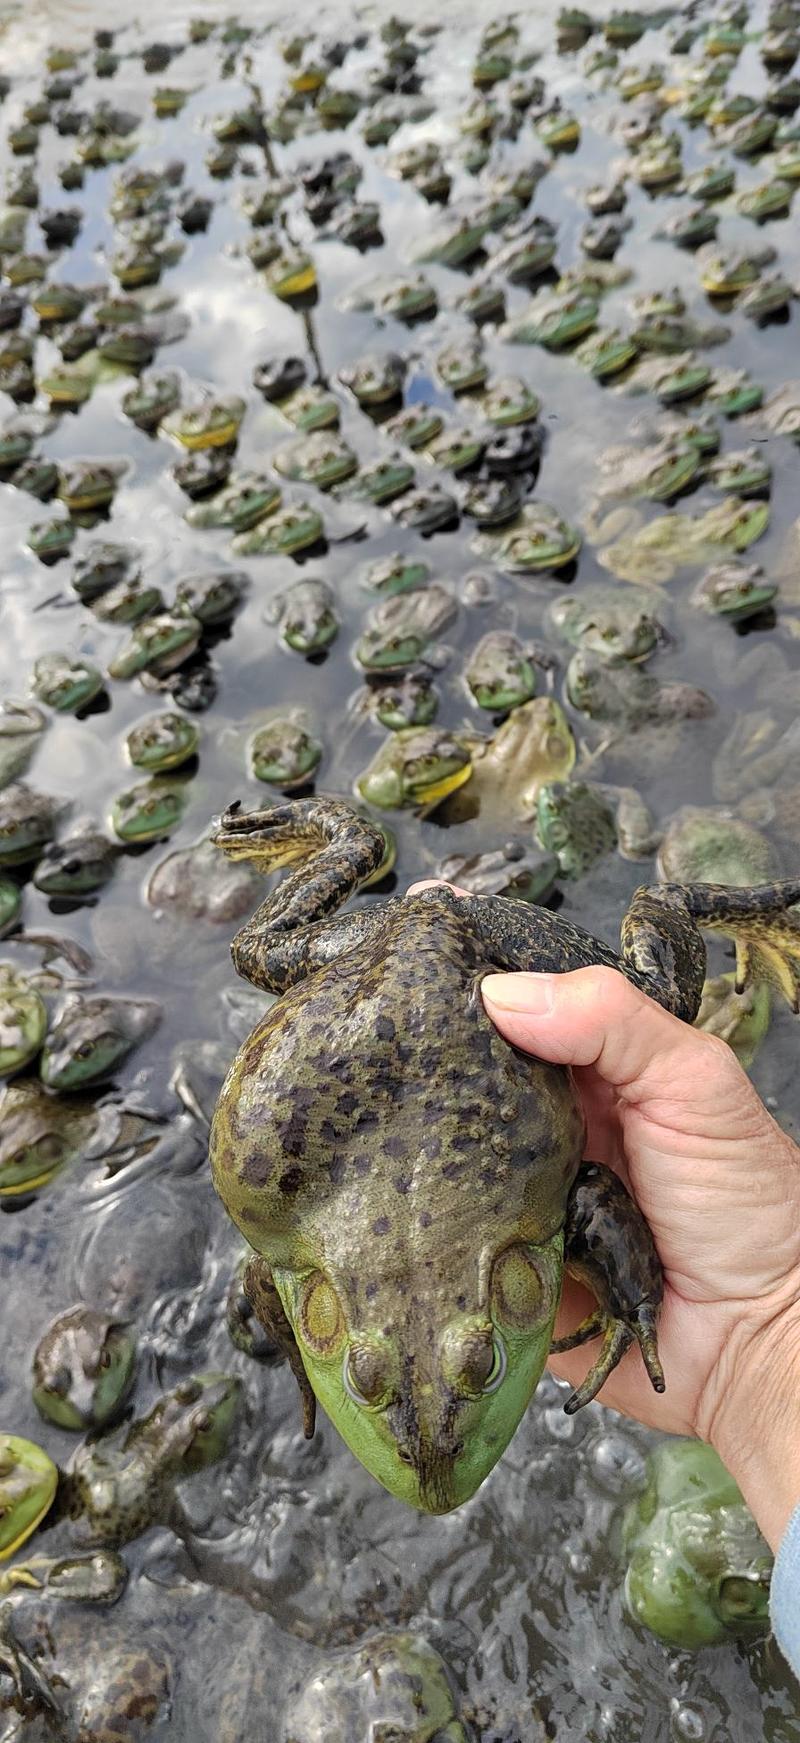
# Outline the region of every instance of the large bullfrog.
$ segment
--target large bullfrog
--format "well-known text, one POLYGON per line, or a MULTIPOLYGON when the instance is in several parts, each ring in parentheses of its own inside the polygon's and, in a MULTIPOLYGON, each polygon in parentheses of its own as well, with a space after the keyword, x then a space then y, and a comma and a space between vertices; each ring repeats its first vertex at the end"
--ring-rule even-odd
POLYGON ((219 1196, 254 1250, 244 1287, 265 1330, 284 1348, 301 1387, 306 1433, 313 1432, 315 1395, 365 1466, 397 1497, 430 1513, 445 1513, 470 1497, 499 1459, 527 1408, 549 1353, 564 1264, 590 1284, 599 1304, 569 1344, 602 1334, 602 1346, 585 1380, 566 1402, 570 1414, 595 1396, 624 1352, 637 1341, 656 1391, 665 1386, 655 1336, 663 1277, 649 1228, 615 1174, 593 1163, 581 1167, 585 1121, 569 1072, 510 1049, 484 1012, 479 990, 485 972, 525 968, 561 972, 594 963, 614 967, 686 1022, 695 1018, 702 994, 705 954, 697 923, 764 938, 800 964, 800 939, 784 909, 800 897, 800 879, 744 889, 671 883, 638 890, 624 920, 619 954, 557 914, 500 897, 460 897, 445 885, 332 917, 379 867, 386 847, 381 829, 339 801, 319 797, 244 813, 237 802, 224 814, 214 839, 231 859, 297 868, 232 941, 236 971, 264 990, 282 994, 249 1036, 229 1069, 210 1134, 212 1170, 219 1196))

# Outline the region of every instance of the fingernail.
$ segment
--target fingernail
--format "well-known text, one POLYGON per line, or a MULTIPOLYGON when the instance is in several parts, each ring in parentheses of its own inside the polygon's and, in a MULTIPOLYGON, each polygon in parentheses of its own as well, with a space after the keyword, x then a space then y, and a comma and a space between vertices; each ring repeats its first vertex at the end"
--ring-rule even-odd
POLYGON ((483 997, 500 1009, 518 1012, 524 1012, 534 1016, 551 1014, 554 1008, 554 976, 524 972, 504 974, 491 974, 485 977, 481 984, 483 997))

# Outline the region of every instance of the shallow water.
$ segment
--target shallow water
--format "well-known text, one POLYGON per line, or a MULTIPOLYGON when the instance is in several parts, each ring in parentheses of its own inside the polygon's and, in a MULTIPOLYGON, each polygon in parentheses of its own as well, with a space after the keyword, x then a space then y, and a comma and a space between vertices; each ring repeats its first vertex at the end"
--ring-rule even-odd
MULTIPOLYGON (((489 626, 542 640, 546 608, 563 579, 513 580, 471 555, 466 527, 424 540, 378 511, 287 487, 320 502, 335 545, 303 567, 275 558, 233 559, 251 578, 245 607, 211 648, 218 699, 198 720, 203 740, 183 822, 166 844, 123 854, 100 897, 65 913, 26 883, 24 927, 67 935, 90 950, 99 989, 159 999, 163 1023, 99 1099, 145 1107, 164 1134, 158 1148, 113 1173, 100 1161, 73 1166, 32 1202, 0 1201, 8 1341, 0 1366, 0 1415, 7 1430, 37 1439, 64 1462, 73 1439, 39 1419, 29 1395, 29 1357, 49 1318, 79 1298, 135 1318, 142 1348, 134 1411, 189 1372, 222 1367, 243 1377, 247 1402, 237 1439, 220 1465, 183 1486, 180 1530, 154 1530, 125 1552, 135 1575, 116 1610, 51 1615, 56 1667, 98 1651, 109 1662, 131 1636, 157 1642, 169 1661, 170 1696, 145 1734, 190 1743, 283 1737, 291 1691, 333 1651, 383 1627, 412 1625, 443 1652, 479 1738, 624 1743, 785 1743, 800 1738, 798 1692, 771 1645, 674 1654, 631 1626, 621 1606, 620 1514, 639 1486, 650 1436, 595 1405, 566 1419, 561 1386, 545 1378, 512 1447, 472 1502, 447 1519, 419 1518, 379 1490, 323 1421, 312 1444, 301 1440, 295 1384, 286 1369, 259 1368, 231 1347, 222 1309, 240 1244, 208 1182, 202 1126, 183 1111, 170 1081, 177 1048, 188 1049, 199 1081, 197 1042, 218 1044, 205 1098, 262 1005, 235 982, 226 948, 235 925, 183 920, 146 902, 146 881, 165 854, 195 841, 232 797, 255 805, 266 793, 247 773, 245 747, 257 717, 280 704, 302 704, 325 741, 319 788, 347 794, 382 738, 357 707, 361 677, 350 653, 369 603, 358 576, 370 559, 395 548, 418 551, 459 595, 468 572, 491 578, 486 604, 462 603, 442 654, 440 722, 486 730, 460 678, 465 658, 489 626), (273 592, 302 573, 323 574, 335 589, 342 629, 327 658, 308 665, 283 648, 262 613, 273 592)), ((409 359, 405 398, 453 403, 432 374, 436 350, 467 327, 447 304, 469 282, 464 274, 426 266, 441 299, 438 319, 412 328, 337 308, 351 284, 403 266, 434 210, 386 169, 386 150, 365 148, 358 126, 273 147, 278 172, 344 147, 365 164, 359 197, 380 202, 386 243, 363 256, 333 240, 312 240, 321 294, 305 317, 275 300, 240 250, 249 232, 236 200, 244 180, 212 181, 204 166, 210 116, 245 99, 240 69, 223 78, 215 37, 149 80, 129 57, 109 85, 90 77, 75 98, 86 105, 103 95, 142 114, 136 161, 186 160, 186 185, 215 197, 212 221, 161 281, 190 318, 186 336, 160 352, 156 364, 248 399, 236 465, 261 468, 291 431, 251 387, 253 367, 268 351, 309 352, 325 378, 369 349, 401 350, 409 359), (171 81, 196 88, 179 119, 155 120, 149 91, 171 81)), ((708 689, 717 707, 711 718, 622 738, 595 763, 603 780, 639 785, 662 821, 686 804, 741 804, 793 869, 800 858, 800 808, 795 770, 781 768, 775 794, 753 783, 725 747, 738 717, 763 710, 785 728, 797 715, 798 582, 786 559, 797 502, 798 449, 787 439, 725 424, 726 448, 762 441, 773 467, 772 522, 753 555, 784 578, 778 613, 741 632, 702 616, 687 603, 699 571, 684 571, 660 591, 669 635, 651 670, 708 689)), ((47 456, 123 456, 131 463, 105 527, 78 534, 73 556, 100 535, 139 544, 144 572, 169 598, 180 575, 227 560, 229 534, 190 531, 170 469, 178 450, 137 431, 120 411, 129 378, 101 385, 76 417, 64 416, 39 444, 47 456)), ((505 344, 484 329, 491 375, 518 371, 537 388, 548 438, 535 494, 580 524, 589 512, 600 450, 627 437, 634 418, 657 403, 598 386, 567 357, 505 344)), ((0 696, 24 695, 34 657, 59 648, 106 666, 127 631, 99 623, 69 589, 70 560, 45 569, 24 545, 28 526, 51 512, 11 485, 0 485, 3 543, 0 696)), ((52 716, 27 780, 100 824, 132 778, 121 748, 132 722, 161 705, 136 683, 108 683, 109 707, 78 718, 52 716)), ((523 42, 543 55, 536 69, 583 119, 580 149, 556 159, 532 205, 559 223, 559 267, 579 258, 580 191, 624 154, 609 128, 618 101, 581 79, 581 56, 556 56, 552 0, 525 23, 523 42)), ((118 49, 185 39, 186 9, 144 6, 137 26, 123 1, 28 0, 1 10, 0 63, 14 78, 2 115, 7 129, 37 86, 48 44, 87 40, 97 23, 119 25, 118 49)), ((603 325, 624 324, 629 290, 680 284, 699 319, 717 318, 699 289, 695 259, 651 234, 679 202, 631 192, 633 226, 617 257, 636 277, 603 304, 603 325)), ((77 245, 60 258, 55 276, 88 285, 106 276, 113 169, 89 172, 83 192, 63 196, 56 173, 71 144, 44 127, 37 164, 44 206, 78 202, 87 214, 77 245)), ((453 155, 480 23, 448 0, 425 74, 435 117, 394 137, 390 149, 429 132, 453 155)), ((396 812, 398 889, 448 853, 498 846, 510 832, 501 819, 448 824, 447 807, 426 821, 396 812)), ((613 855, 582 880, 559 884, 562 910, 612 942, 627 899, 648 868, 613 855)), ((759 330, 734 312, 729 342, 709 354, 714 364, 746 366, 770 391, 795 372, 797 305, 788 321, 759 330)), ((753 1075, 784 1123, 797 1127, 796 1029, 780 1008, 753 1075)), ((264 27, 250 46, 254 75, 272 102, 285 76, 275 38, 301 14, 248 3, 238 13, 264 27)), ((797 217, 756 226, 726 214, 720 237, 774 244, 790 280, 800 273, 797 217)), ((366 461, 377 449, 373 423, 342 390, 342 431, 366 461)), ((544 156, 529 125, 499 150, 500 167, 544 156)), ((731 86, 759 93, 764 71, 751 43, 731 86)), ((609 578, 587 539, 571 585, 609 578)), ((687 171, 707 161, 705 132, 681 130, 687 171)), ((652 32, 630 54, 639 62, 666 56, 663 36, 652 32)), ((342 80, 356 89, 372 50, 352 50, 342 80)), ((604 735, 566 705, 575 733, 593 751, 604 735)), ((36 1637, 35 1603, 19 1599, 18 1627, 36 1637)), ((324 34, 353 30, 349 14, 329 11, 324 34)), ((294 236, 312 236, 298 199, 290 207, 294 236)), ((37 369, 58 359, 47 337, 38 342, 37 369)), ((738 187, 760 180, 758 166, 741 164, 738 187)), ((526 291, 509 288, 509 313, 525 305, 526 291)), ((474 185, 458 170, 453 200, 474 185)), ((359 15, 370 32, 381 14, 367 7, 359 15)), ((563 695, 563 662, 548 681, 563 695)), ((403 16, 426 21, 418 2, 403 16)), ((190 15, 216 15, 202 0, 190 15)), ((0 960, 19 959, 5 940, 0 960)))

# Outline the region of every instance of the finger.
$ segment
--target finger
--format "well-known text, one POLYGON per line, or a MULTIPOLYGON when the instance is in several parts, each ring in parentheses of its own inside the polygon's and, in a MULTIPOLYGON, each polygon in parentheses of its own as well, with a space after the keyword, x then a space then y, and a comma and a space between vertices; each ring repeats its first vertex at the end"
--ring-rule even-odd
POLYGON ((508 1041, 547 1060, 578 1067, 590 1067, 626 1101, 637 1104, 668 1101, 674 1110, 694 1109, 731 1130, 731 1100, 763 1129, 764 1109, 728 1046, 694 1029, 659 1006, 617 971, 600 966, 581 969, 562 975, 523 973, 486 976, 481 988, 487 1013, 508 1041))

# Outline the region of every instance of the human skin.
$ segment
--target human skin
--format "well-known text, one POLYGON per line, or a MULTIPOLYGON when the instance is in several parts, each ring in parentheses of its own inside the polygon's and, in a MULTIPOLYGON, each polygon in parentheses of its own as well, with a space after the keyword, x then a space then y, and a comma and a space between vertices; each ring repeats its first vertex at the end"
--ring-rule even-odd
MULTIPOLYGON (((561 975, 525 973, 487 975, 481 984, 486 1011, 507 1041, 541 1058, 572 1067, 587 1117, 586 1158, 612 1166, 628 1184, 653 1232, 666 1278, 659 1328, 659 1348, 668 1386, 662 1396, 652 1392, 638 1350, 629 1351, 600 1392, 601 1402, 666 1433, 697 1436, 713 1446, 739 1485, 766 1539, 776 1549, 800 1496, 800 1148, 774 1121, 726 1042, 683 1024, 612 969, 592 967, 561 975)), ((555 1336, 572 1333, 592 1304, 584 1289, 567 1276, 555 1336)), ((582 1379, 588 1366, 587 1346, 550 1358, 551 1371, 574 1385, 582 1379)))

